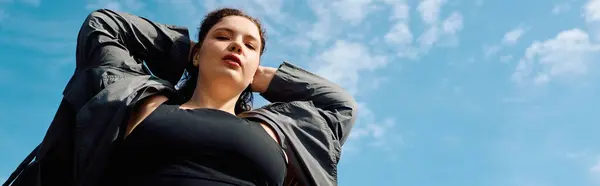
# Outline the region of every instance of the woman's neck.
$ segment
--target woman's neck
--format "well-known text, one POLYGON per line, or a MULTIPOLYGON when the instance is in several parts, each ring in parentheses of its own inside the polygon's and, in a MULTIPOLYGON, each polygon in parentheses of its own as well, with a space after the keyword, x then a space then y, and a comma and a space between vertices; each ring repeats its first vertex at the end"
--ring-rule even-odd
POLYGON ((217 91, 208 91, 211 90, 218 90, 218 88, 214 88, 198 84, 190 100, 180 106, 183 108, 188 108, 192 109, 197 108, 207 108, 216 109, 231 113, 231 114, 235 115, 235 105, 237 101, 238 96, 229 96, 225 95, 221 92, 217 91))

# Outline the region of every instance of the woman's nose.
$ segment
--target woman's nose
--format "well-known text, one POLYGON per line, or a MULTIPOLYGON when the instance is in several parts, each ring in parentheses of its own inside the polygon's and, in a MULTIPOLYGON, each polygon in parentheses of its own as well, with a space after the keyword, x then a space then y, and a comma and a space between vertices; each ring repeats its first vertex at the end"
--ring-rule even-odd
POLYGON ((230 45, 228 50, 232 52, 239 53, 240 53, 242 49, 240 44, 237 42, 232 42, 231 45, 230 45))

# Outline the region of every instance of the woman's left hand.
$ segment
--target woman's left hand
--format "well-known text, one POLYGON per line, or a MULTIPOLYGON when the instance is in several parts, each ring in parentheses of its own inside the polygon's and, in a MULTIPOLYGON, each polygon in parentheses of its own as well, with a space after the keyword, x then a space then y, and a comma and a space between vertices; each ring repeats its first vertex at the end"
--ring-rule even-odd
POLYGON ((251 89, 253 92, 264 93, 267 89, 269 85, 277 70, 276 68, 270 67, 258 66, 258 67, 254 76, 253 81, 251 85, 251 89))

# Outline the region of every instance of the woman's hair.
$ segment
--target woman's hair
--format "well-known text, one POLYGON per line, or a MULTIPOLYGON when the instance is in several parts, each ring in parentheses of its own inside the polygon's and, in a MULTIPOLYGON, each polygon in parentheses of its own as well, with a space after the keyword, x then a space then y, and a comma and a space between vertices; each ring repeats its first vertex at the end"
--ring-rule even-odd
MULTIPOLYGON (((265 47, 265 31, 258 20, 246 14, 241 10, 229 8, 222 8, 213 11, 207 14, 202 22, 198 31, 198 42, 193 47, 192 52, 192 56, 198 51, 206 37, 210 29, 224 18, 230 16, 239 16, 247 18, 255 24, 259 30, 261 44, 260 55, 263 54, 265 47)), ((183 79, 183 84, 179 91, 179 92, 182 97, 184 102, 188 101, 192 96, 197 84, 198 72, 198 68, 192 64, 193 57, 191 57, 186 68, 187 73, 185 75, 183 79)), ((253 94, 249 85, 241 94, 235 105, 235 113, 238 114, 252 109, 253 94)))

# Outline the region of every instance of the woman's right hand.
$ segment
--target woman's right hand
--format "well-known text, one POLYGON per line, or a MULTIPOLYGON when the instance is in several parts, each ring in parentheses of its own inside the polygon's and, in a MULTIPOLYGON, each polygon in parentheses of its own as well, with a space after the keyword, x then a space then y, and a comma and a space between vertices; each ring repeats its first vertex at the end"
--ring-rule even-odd
POLYGON ((253 78, 253 81, 251 85, 251 89, 253 92, 264 93, 267 89, 277 70, 277 68, 260 66, 260 64, 257 69, 253 78))

